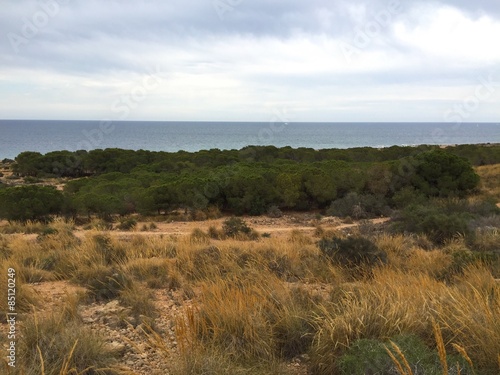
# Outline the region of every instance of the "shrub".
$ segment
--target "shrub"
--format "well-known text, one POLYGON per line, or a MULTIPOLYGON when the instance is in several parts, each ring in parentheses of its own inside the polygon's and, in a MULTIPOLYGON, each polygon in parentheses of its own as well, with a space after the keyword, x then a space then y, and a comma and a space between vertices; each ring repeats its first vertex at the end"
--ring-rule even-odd
POLYGON ((250 234, 251 230, 251 229, 244 220, 241 219, 236 217, 231 217, 233 218, 226 219, 223 224, 223 228, 222 228, 225 235, 229 237, 235 237, 239 234, 241 233, 246 234, 250 234))
MULTIPOLYGON (((354 342, 344 355, 339 358, 337 366, 341 375, 389 374, 399 374, 396 364, 390 358, 386 348, 389 348, 397 359, 399 356, 388 342, 384 343, 378 340, 361 339, 354 342)), ((390 340, 397 345, 404 355, 413 374, 441 375, 443 372, 440 360, 438 354, 427 347, 423 341, 414 335, 401 335, 390 340)), ((449 369, 450 373, 460 373, 463 375, 470 375, 474 374, 466 361, 457 355, 448 356, 449 369), (457 371, 459 366, 460 372, 457 371)))
POLYGON ((117 229, 124 231, 128 231, 132 230, 137 226, 137 222, 135 219, 131 218, 129 218, 121 220, 117 227, 117 229))
POLYGON ((267 216, 271 218, 280 218, 283 216, 283 212, 278 208, 279 207, 274 205, 270 207, 269 208, 267 212, 267 216))
POLYGON ((479 182, 479 177, 474 171, 470 162, 464 158, 459 157, 446 151, 437 149, 417 155, 415 159, 416 163, 415 172, 411 179, 411 184, 418 190, 428 196, 450 197, 451 196, 465 196, 478 186, 479 182))
POLYGON ((222 229, 223 234, 228 237, 239 239, 243 239, 254 240, 258 238, 258 234, 248 226, 246 222, 240 218, 233 217, 224 221, 222 229))
POLYGON ((389 215, 391 211, 384 197, 372 195, 359 195, 356 193, 350 193, 342 198, 336 200, 332 202, 326 213, 330 216, 346 217, 350 216, 358 220, 372 217, 389 215))
POLYGON ((379 250, 377 246, 367 238, 350 236, 345 239, 334 237, 331 239, 323 239, 319 241, 318 246, 321 251, 326 257, 343 265, 349 266, 374 265, 386 262, 387 254, 383 251, 379 250))
POLYGON ((468 224, 470 216, 468 213, 446 213, 442 212, 436 207, 413 205, 403 210, 392 227, 399 231, 405 231, 420 234, 424 234, 432 241, 437 244, 442 244, 458 235, 467 236, 471 234, 468 224))

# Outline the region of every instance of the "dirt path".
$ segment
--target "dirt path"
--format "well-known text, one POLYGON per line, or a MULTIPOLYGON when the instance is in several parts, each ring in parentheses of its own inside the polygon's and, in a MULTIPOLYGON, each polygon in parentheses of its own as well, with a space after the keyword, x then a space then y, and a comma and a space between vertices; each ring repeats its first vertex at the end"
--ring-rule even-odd
MULTIPOLYGON (((303 232, 313 232, 319 225, 325 230, 338 230, 358 227, 363 223, 368 222, 374 225, 382 224, 390 221, 390 218, 379 218, 347 224, 342 223, 338 218, 325 218, 321 220, 306 220, 300 221, 296 219, 286 218, 272 219, 270 218, 260 217, 258 218, 243 218, 249 225, 259 233, 271 233, 276 236, 286 236, 295 230, 303 232)), ((124 238, 136 235, 145 236, 175 236, 173 237, 188 235, 196 228, 200 229, 206 232, 211 226, 218 228, 222 227, 225 218, 220 219, 196 222, 185 222, 155 223, 158 228, 153 231, 150 230, 146 231, 137 230, 131 231, 125 231, 113 230, 109 232, 112 236, 124 238)), ((79 228, 72 233, 79 238, 82 239, 90 232, 79 228)), ((35 240, 38 234, 28 234, 24 237, 29 240, 35 240)), ((148 223, 141 222, 136 226, 139 228, 148 223)))
MULTIPOLYGON (((349 224, 343 224, 340 220, 331 218, 315 222, 305 223, 291 223, 288 219, 247 218, 246 220, 249 225, 259 233, 269 233, 286 235, 295 230, 307 232, 314 231, 318 225, 326 230, 354 228, 360 226, 363 222, 357 222, 349 224)), ((175 236, 188 235, 196 228, 207 231, 210 226, 214 226, 218 228, 222 227, 222 224, 225 219, 219 219, 210 221, 196 222, 187 222, 157 223, 158 229, 154 231, 111 231, 112 234, 118 236, 129 236, 137 234, 142 235, 171 235, 175 236)), ((388 222, 389 218, 368 219, 369 223, 376 225, 388 222)), ((83 237, 85 232, 78 231, 74 233, 83 237)), ((139 223, 139 228, 145 223, 139 223)))

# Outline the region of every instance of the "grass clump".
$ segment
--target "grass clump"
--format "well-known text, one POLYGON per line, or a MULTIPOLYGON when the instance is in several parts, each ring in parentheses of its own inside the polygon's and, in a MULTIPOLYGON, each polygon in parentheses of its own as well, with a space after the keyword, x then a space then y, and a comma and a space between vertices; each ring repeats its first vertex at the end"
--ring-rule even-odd
POLYGON ((136 326, 139 324, 144 324, 149 328, 154 328, 154 321, 157 316, 157 313, 155 305, 153 301, 153 293, 149 290, 136 284, 132 284, 121 291, 119 298, 121 304, 130 308, 130 314, 133 318, 136 326))
POLYGON ((87 288, 89 292, 89 296, 93 299, 99 301, 105 301, 117 298, 124 289, 131 287, 132 283, 131 279, 121 270, 99 265, 97 266, 84 268, 78 271, 74 277, 73 281, 82 286, 87 288))
POLYGON ((110 236, 106 234, 98 234, 92 237, 93 244, 95 253, 101 260, 102 264, 106 265, 123 264, 127 259, 127 254, 124 248, 115 244, 114 245, 110 236))
POLYGON ((35 315, 23 322, 20 343, 20 352, 24 354, 19 358, 18 374, 35 375, 43 374, 45 375, 78 374, 109 375, 119 373, 111 368, 116 364, 117 355, 107 347, 103 338, 94 333, 80 322, 79 318, 66 310, 62 312, 43 317, 35 315))
POLYGON ((182 283, 181 277, 178 272, 174 267, 174 263, 170 259, 154 258, 150 258, 146 259, 136 259, 129 261, 125 267, 125 272, 132 275, 137 281, 146 282, 146 284, 149 288, 158 289, 166 288, 169 289, 176 289, 180 287, 182 283))

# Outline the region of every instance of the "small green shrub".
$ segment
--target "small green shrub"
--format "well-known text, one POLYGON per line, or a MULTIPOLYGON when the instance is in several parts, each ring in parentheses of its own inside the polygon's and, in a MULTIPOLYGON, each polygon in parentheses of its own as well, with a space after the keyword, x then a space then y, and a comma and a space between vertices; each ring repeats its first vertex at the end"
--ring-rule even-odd
MULTIPOLYGON (((388 342, 382 342, 378 340, 361 339, 354 342, 344 355, 337 360, 337 365, 340 375, 347 375, 384 374, 399 374, 398 369, 391 359, 387 352, 386 347, 390 349, 397 358, 399 358, 392 347, 388 342)), ((421 339, 413 335, 401 335, 390 340, 395 343, 401 350, 406 358, 413 374, 438 375, 442 375, 443 373, 439 357, 436 351, 431 350, 421 339)), ((463 375, 473 375, 474 373, 465 360, 457 355, 448 355, 449 371, 450 374, 460 373, 463 375)))
POLYGON ((270 207, 267 212, 267 216, 271 218, 280 218, 283 216, 283 212, 278 208, 279 207, 274 205, 270 207))
POLYGON ((358 266, 367 265, 372 266, 378 264, 385 263, 387 258, 386 253, 378 248, 373 242, 366 238, 351 236, 344 239, 335 236, 331 239, 323 239, 318 243, 318 247, 325 256, 331 260, 346 266, 358 266))
POLYGON ((222 229, 224 234, 229 237, 235 237, 240 234, 245 234, 247 235, 251 233, 252 229, 248 226, 246 222, 240 218, 232 217, 224 221, 222 229))
POLYGON ((129 231, 134 230, 137 225, 137 221, 134 219, 132 218, 129 218, 121 220, 117 227, 118 230, 125 231, 129 231))
POLYGON ((447 241, 457 236, 471 236, 471 231, 468 225, 471 216, 467 213, 444 213, 437 207, 416 205, 412 205, 403 210, 398 216, 394 217, 394 222, 393 227, 396 231, 405 232, 410 232, 420 234, 424 234, 433 242, 437 244, 443 244, 447 241))
POLYGON ((326 213, 328 216, 347 217, 351 217, 357 220, 381 216, 388 216, 391 212, 388 203, 384 197, 372 195, 359 195, 356 193, 350 193, 342 198, 336 200, 332 202, 326 213))

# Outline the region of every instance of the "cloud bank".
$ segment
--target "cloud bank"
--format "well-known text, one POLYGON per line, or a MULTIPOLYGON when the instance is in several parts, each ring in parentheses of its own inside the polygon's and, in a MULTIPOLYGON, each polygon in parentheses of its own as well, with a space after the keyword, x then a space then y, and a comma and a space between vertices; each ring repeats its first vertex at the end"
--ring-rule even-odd
POLYGON ((459 111, 465 121, 500 121, 500 50, 497 45, 500 32, 500 4, 497 0, 465 1, 346 1, 311 0, 307 2, 284 0, 173 0, 166 2, 155 0, 124 1, 70 0, 5 0, 0 17, 0 108, 2 118, 69 119, 267 121, 275 110, 286 110, 297 121, 452 121, 459 111))

